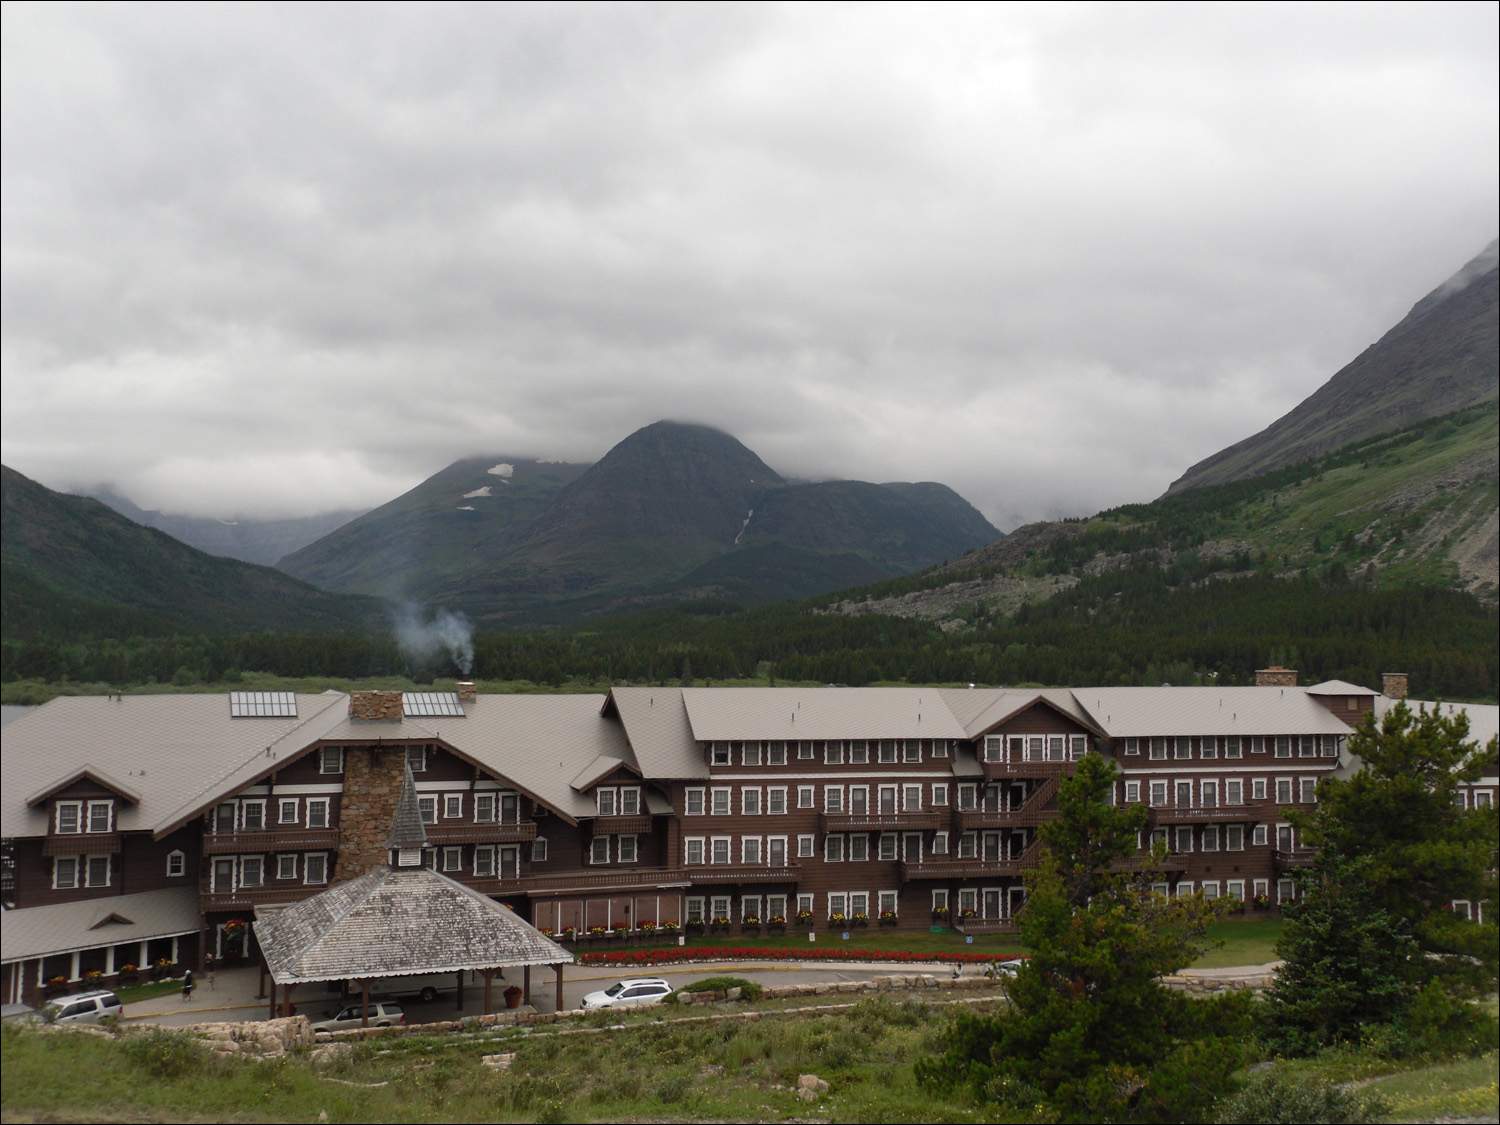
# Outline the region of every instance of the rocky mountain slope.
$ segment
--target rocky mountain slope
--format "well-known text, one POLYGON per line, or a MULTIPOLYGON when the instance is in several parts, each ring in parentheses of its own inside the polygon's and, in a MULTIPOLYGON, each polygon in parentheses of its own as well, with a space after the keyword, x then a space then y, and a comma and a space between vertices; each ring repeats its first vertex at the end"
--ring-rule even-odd
POLYGON ((789 483, 734 437, 708 427, 663 421, 631 434, 593 466, 479 459, 457 463, 405 495, 281 561, 281 569, 330 589, 439 602, 495 624, 563 621, 688 599, 723 599, 748 604, 801 596, 912 572, 1001 537, 999 532, 963 499, 941 484, 789 483))
POLYGON ((1500 243, 1492 241, 1479 255, 1415 305, 1406 317, 1299 405, 1264 430, 1196 464, 1168 488, 1170 492, 1250 477, 1315 457, 1362 438, 1395 430, 1424 418, 1441 416, 1500 395, 1500 272, 1496 269, 1500 243))

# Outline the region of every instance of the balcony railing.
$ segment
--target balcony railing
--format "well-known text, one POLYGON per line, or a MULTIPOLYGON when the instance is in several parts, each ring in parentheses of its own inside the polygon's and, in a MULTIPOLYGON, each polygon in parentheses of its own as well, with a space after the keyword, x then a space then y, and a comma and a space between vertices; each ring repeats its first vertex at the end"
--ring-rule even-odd
POLYGON ((1273 866, 1278 870, 1287 870, 1305 868, 1311 865, 1317 855, 1317 850, 1313 848, 1294 847, 1290 849, 1276 848, 1273 853, 1273 866))
POLYGON ((339 830, 333 827, 318 829, 294 828, 279 829, 274 827, 269 829, 230 832, 203 836, 203 854, 212 855, 328 850, 337 849, 339 841, 339 830))
POLYGON ((871 811, 863 813, 820 813, 821 830, 825 833, 909 831, 929 831, 944 828, 947 817, 939 811, 902 811, 880 812, 871 811))
MULTIPOLYGON (((686 872, 680 868, 614 866, 601 866, 596 869, 552 874, 532 873, 513 880, 499 881, 498 893, 520 893, 537 894, 598 891, 607 892, 650 889, 679 888, 689 885, 686 872)), ((715 870, 731 870, 722 866, 715 870)))
POLYGON ((601 816, 591 821, 591 831, 594 836, 607 835, 639 835, 651 833, 654 818, 649 814, 633 814, 631 815, 619 815, 601 816))
POLYGON ((288 882, 284 885, 241 888, 231 891, 211 892, 203 889, 200 894, 200 908, 203 912, 228 911, 249 911, 261 906, 279 906, 299 901, 328 889, 328 884, 305 884, 288 882))
POLYGON ((43 847, 43 854, 48 857, 61 856, 118 854, 121 850, 121 837, 118 832, 105 833, 57 834, 46 837, 43 847))
POLYGON ((1060 761, 992 761, 980 759, 986 781, 1004 778, 1036 778, 1054 776, 1070 776, 1076 771, 1077 762, 1072 760, 1060 761))
POLYGON ((800 880, 801 865, 787 864, 777 866, 734 864, 711 864, 700 866, 696 865, 682 869, 693 884, 727 883, 794 883, 800 880))
POLYGON ((1155 807, 1150 809, 1150 822, 1157 824, 1182 823, 1246 823, 1263 819, 1266 810, 1257 810, 1247 806, 1187 806, 1155 807))
POLYGON ((441 823, 424 826, 428 842, 434 845, 452 845, 468 843, 526 843, 536 840, 538 830, 535 821, 503 822, 496 821, 476 823, 441 823))

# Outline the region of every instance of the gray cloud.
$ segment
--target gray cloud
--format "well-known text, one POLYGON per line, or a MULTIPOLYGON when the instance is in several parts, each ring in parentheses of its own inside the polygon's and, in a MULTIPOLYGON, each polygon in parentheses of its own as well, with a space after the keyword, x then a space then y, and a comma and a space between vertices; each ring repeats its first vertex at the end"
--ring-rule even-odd
POLYGON ((1496 234, 1496 9, 1489 5, 1235 7, 1135 6, 92 6, 9 4, 3 10, 4 241, 3 450, 5 462, 56 487, 110 480, 143 505, 219 516, 287 515, 381 503, 457 457, 477 453, 592 460, 635 427, 668 416, 731 430, 784 474, 944 480, 1002 525, 1152 497, 1193 461, 1258 429, 1304 397, 1496 234))

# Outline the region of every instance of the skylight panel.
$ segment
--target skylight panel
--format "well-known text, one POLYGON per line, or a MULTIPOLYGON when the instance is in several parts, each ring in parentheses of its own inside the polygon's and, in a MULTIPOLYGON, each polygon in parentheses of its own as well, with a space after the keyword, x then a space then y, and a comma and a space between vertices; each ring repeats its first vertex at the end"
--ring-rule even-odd
POLYGON ((297 717, 297 705, 295 692, 252 692, 240 691, 230 693, 231 718, 262 717, 297 717))
POLYGON ((404 692, 403 697, 403 705, 404 715, 408 717, 422 716, 435 717, 464 717, 465 713, 456 692, 404 692))

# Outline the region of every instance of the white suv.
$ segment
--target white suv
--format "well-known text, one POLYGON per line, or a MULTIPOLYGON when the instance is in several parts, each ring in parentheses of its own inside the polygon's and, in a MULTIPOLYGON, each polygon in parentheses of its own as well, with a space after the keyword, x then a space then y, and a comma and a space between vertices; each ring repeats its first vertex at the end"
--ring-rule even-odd
POLYGON ((74 995, 55 998, 43 1005, 37 1014, 42 1021, 50 1023, 65 1023, 98 1024, 105 1018, 123 1018, 123 1007, 115 993, 107 990, 96 990, 74 995))
POLYGON ((635 1006, 657 1003, 673 990, 669 982, 659 978, 635 978, 621 981, 602 991, 590 993, 583 998, 580 1007, 585 1010, 635 1006))
MULTIPOLYGON (((311 1025, 314 1033, 339 1031, 363 1026, 363 1011, 361 1003, 332 1009, 327 1012, 328 1018, 311 1025)), ((368 1009, 368 1027, 380 1027, 399 1026, 405 1023, 404 1012, 399 1002, 388 1000, 378 1000, 371 999, 368 1009)))

